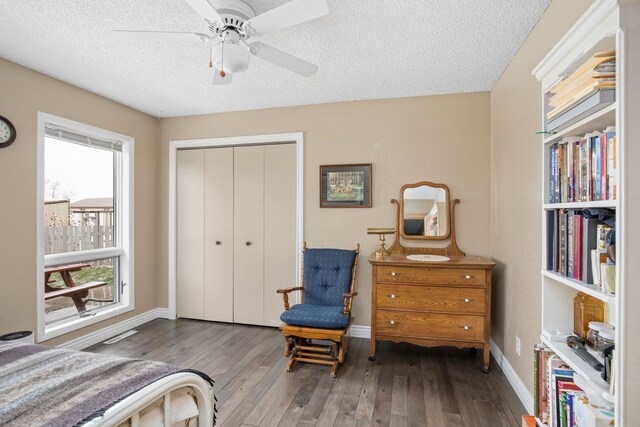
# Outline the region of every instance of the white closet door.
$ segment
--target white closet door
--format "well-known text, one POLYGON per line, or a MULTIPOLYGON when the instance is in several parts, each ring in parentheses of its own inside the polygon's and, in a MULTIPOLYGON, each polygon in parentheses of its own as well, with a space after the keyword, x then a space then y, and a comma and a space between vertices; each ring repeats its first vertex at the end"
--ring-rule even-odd
POLYGON ((264 242, 264 146, 234 147, 234 322, 259 325, 263 324, 264 242))
POLYGON ((204 155, 203 150, 178 150, 177 155, 177 313, 178 317, 202 319, 204 312, 204 302, 203 298, 204 286, 204 235, 203 231, 204 217, 204 155))
POLYGON ((279 317, 284 309, 281 294, 276 293, 277 289, 296 286, 296 178, 296 144, 265 145, 265 171, 264 175, 265 183, 265 220, 264 273, 264 325, 271 326, 277 326, 281 324, 279 317))
POLYGON ((205 149, 204 157, 205 170, 204 178, 204 319, 214 321, 233 322, 233 221, 233 200, 234 196, 233 167, 233 147, 205 149))

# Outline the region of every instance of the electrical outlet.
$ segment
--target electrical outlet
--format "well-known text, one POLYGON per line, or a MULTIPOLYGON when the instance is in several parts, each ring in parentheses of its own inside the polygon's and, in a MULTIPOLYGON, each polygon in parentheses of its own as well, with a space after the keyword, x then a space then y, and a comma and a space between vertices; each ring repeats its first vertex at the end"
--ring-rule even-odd
POLYGON ((521 354, 521 345, 520 338, 517 336, 516 335, 515 342, 515 350, 517 355, 520 356, 521 354))

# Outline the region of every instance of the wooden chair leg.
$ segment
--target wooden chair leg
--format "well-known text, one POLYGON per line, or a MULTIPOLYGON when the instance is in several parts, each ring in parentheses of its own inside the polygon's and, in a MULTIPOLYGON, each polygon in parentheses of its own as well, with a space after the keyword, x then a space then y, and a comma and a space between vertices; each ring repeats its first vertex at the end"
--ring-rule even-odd
POLYGON ((289 357, 291 355, 291 351, 293 347, 294 344, 292 339, 288 337, 285 337, 284 355, 285 357, 289 357))
POLYGON ((291 356, 291 357, 288 363, 287 362, 286 370, 287 372, 291 372, 294 362, 295 364, 296 358, 295 356, 291 356))
POLYGON ((338 356, 338 360, 340 364, 344 363, 345 358, 348 351, 349 346, 350 342, 350 337, 346 336, 342 338, 342 342, 340 343, 340 347, 338 356))
POLYGON ((331 378, 335 378, 337 375, 337 371, 339 366, 339 362, 337 361, 335 361, 331 366, 330 376, 331 378))

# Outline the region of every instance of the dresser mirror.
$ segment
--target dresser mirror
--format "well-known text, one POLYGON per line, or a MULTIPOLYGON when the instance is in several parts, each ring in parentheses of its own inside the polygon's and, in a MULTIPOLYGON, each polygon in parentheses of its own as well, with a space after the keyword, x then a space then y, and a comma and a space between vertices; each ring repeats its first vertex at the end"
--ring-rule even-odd
MULTIPOLYGON (((396 220, 394 236, 395 240, 387 253, 394 254, 426 254, 446 256, 464 256, 464 252, 458 248, 455 235, 455 205, 461 201, 457 199, 451 200, 449 188, 444 184, 424 181, 412 184, 407 184, 401 187, 399 200, 394 199, 390 202, 396 205, 396 220), (405 244, 416 241, 448 240, 449 246, 426 247, 421 241, 405 247, 400 240, 405 240, 405 244)), ((381 252, 379 256, 385 256, 381 252)))
POLYGON ((444 240, 450 236, 450 201, 449 190, 446 185, 423 181, 415 184, 407 184, 401 188, 401 211, 402 215, 401 230, 401 238, 412 240, 444 240))

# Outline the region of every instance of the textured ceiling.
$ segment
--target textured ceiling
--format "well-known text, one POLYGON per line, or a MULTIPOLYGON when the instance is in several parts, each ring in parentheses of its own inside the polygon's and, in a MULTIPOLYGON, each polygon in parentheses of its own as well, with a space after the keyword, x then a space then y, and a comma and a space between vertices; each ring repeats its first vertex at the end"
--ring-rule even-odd
MULTIPOLYGON (((343 101, 482 91, 490 90, 545 9, 550 0, 329 0, 329 16, 259 38, 263 42, 317 64, 321 68, 316 75, 306 79, 252 56, 247 72, 235 75, 230 86, 212 86, 207 48, 204 44, 181 41, 123 40, 113 35, 113 29, 206 32, 204 21, 182 0, 0 0, 0 56, 7 59, 153 115, 165 117, 343 101)), ((259 15, 287 0, 246 0, 259 15)))

